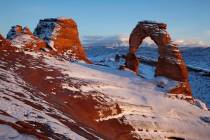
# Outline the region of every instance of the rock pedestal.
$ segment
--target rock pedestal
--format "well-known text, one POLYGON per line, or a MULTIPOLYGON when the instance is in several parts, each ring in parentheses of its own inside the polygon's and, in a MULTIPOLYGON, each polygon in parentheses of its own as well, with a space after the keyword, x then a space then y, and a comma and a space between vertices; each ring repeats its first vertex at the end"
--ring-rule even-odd
POLYGON ((47 42, 48 46, 48 51, 49 49, 52 53, 59 54, 64 54, 69 57, 73 59, 83 60, 88 63, 92 63, 88 59, 79 39, 79 35, 76 22, 75 21, 71 19, 61 18, 50 18, 48 19, 40 20, 33 34, 47 42))

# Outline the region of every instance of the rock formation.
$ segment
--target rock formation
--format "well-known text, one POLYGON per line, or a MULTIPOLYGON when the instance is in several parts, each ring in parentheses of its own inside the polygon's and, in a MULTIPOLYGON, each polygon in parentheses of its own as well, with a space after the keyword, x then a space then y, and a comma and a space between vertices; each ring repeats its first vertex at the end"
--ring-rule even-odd
POLYGON ((25 49, 33 50, 37 51, 41 49, 41 48, 45 48, 46 47, 46 43, 42 40, 37 37, 35 37, 28 27, 24 27, 24 29, 22 26, 18 25, 14 26, 10 29, 10 30, 7 35, 7 39, 10 40, 12 46, 14 46, 18 48, 25 49))
POLYGON ((2 43, 4 39, 4 38, 0 33, 0 43, 2 43))
POLYGON ((159 52, 159 56, 158 61, 155 72, 155 76, 163 76, 176 81, 179 81, 179 85, 168 92, 172 93, 177 94, 191 95, 191 89, 188 80, 188 72, 184 61, 181 54, 178 49, 176 44, 173 43, 167 31, 166 32, 167 25, 163 23, 159 23, 151 21, 141 21, 143 22, 139 22, 132 32, 130 36, 129 43, 130 46, 126 61, 126 66, 130 69, 136 72, 138 71, 138 62, 135 58, 133 59, 127 59, 131 56, 135 56, 135 53, 142 42, 146 37, 149 37, 157 44, 159 52))
POLYGON ((126 64, 125 63, 126 67, 132 70, 136 73, 138 74, 138 71, 139 61, 135 54, 136 53, 129 53, 125 56, 126 64))
POLYGON ((6 46, 4 47, 6 47, 10 45, 9 41, 7 41, 0 33, 0 47, 6 46))
POLYGON ((33 34, 47 42, 48 46, 48 51, 51 51, 52 53, 59 54, 64 54, 69 57, 73 59, 76 59, 83 60, 88 63, 91 63, 88 59, 84 50, 80 42, 79 35, 76 22, 75 21, 71 19, 61 18, 52 18, 48 19, 40 20, 33 34))

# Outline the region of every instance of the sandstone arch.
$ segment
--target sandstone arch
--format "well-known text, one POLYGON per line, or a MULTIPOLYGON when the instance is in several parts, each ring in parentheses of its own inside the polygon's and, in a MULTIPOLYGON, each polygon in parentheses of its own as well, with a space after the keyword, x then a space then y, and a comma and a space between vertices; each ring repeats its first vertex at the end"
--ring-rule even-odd
POLYGON ((126 67, 136 72, 138 71, 138 63, 139 63, 135 55, 136 52, 142 42, 146 37, 150 37, 157 45, 158 46, 159 56, 155 72, 155 76, 163 76, 176 81, 179 81, 179 86, 169 91, 172 93, 180 94, 191 95, 191 89, 188 80, 188 72, 184 61, 183 60, 182 56, 178 49, 176 44, 173 43, 170 36, 166 30, 168 26, 164 23, 160 23, 149 21, 142 21, 137 24, 137 25, 132 32, 129 39, 129 53, 127 54, 126 61, 126 67))

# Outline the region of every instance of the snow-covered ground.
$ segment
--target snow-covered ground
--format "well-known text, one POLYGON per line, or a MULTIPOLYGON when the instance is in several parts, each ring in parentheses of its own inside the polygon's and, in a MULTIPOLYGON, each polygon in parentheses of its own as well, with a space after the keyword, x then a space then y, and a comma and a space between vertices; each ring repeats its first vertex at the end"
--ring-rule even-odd
POLYGON ((7 125, 4 125, 0 124, 0 139, 3 140, 38 140, 33 136, 27 135, 18 133, 15 129, 7 125))
MULTIPOLYGON (((154 77, 154 67, 142 64, 140 66, 140 71, 141 75, 137 76, 132 72, 128 70, 126 71, 118 70, 119 65, 123 63, 123 61, 116 63, 114 61, 115 52, 120 53, 125 51, 114 47, 106 48, 102 48, 104 47, 91 50, 87 49, 87 51, 91 59, 98 64, 89 65, 82 62, 69 63, 68 61, 57 59, 56 58, 31 52, 25 52, 25 54, 33 56, 37 60, 41 59, 44 64, 34 67, 34 69, 41 69, 56 70, 62 73, 65 78, 60 86, 64 91, 69 90, 77 99, 77 93, 87 95, 86 97, 91 94, 96 93, 110 104, 117 104, 122 111, 119 113, 113 111, 111 115, 107 115, 103 114, 103 111, 99 110, 99 117, 93 121, 98 123, 105 122, 114 119, 119 119, 123 124, 128 124, 134 128, 131 133, 137 138, 161 140, 166 139, 180 138, 192 140, 209 139, 210 135, 210 112, 188 102, 166 94, 166 88, 170 88, 171 85, 176 84, 176 82, 162 77, 154 77), (86 83, 79 85, 70 85, 66 79, 71 79, 86 83), (157 87, 160 82, 164 84, 164 88, 157 87)), ((54 132, 71 139, 86 139, 72 130, 64 123, 48 114, 55 114, 65 120, 75 123, 72 119, 66 116, 61 112, 53 107, 47 102, 40 97, 47 96, 40 92, 35 94, 26 90, 26 89, 31 87, 13 71, 16 67, 20 68, 24 68, 25 66, 18 64, 13 68, 9 70, 2 69, 6 66, 3 58, 0 64, 0 72, 1 76, 0 83, 0 91, 5 94, 0 94, 0 120, 12 123, 16 123, 17 121, 30 122, 35 122, 47 125, 54 132), (31 106, 28 102, 41 105, 43 109, 38 109, 31 106), (22 92, 22 96, 17 94, 22 92), (43 95, 38 97, 35 95, 43 95)), ((1 132, 0 133, 0 138, 5 139, 13 135, 17 138, 21 138, 36 139, 33 136, 20 134, 13 128, 3 123, 0 127, 1 132), (11 129, 11 135, 6 131, 11 129)), ((52 74, 42 78, 50 81, 62 77, 54 77, 52 74)), ((196 77, 200 78, 203 82, 202 76, 200 77, 195 73, 196 77)), ((52 96, 59 94, 59 93, 52 92, 52 96)), ((202 82, 195 79, 193 81, 202 82)), ((68 104, 68 102, 64 102, 64 104, 68 104)), ((96 106, 95 107, 100 108, 100 106, 96 106)))
MULTIPOLYGON (((10 123, 15 123, 19 121, 34 122, 44 124, 48 126, 52 129, 52 131, 57 133, 63 135, 68 138, 80 140, 84 139, 86 139, 81 136, 72 131, 72 130, 55 118, 47 114, 52 114, 57 115, 64 119, 66 119, 70 122, 74 122, 72 119, 68 118, 62 114, 62 113, 55 109, 49 106, 49 103, 48 103, 41 98, 36 97, 39 94, 43 94, 41 93, 36 93, 37 95, 35 95, 26 90, 26 89, 30 87, 30 85, 28 85, 17 75, 11 71, 7 71, 3 69, 0 66, 0 76, 3 78, 0 78, 0 113, 3 112, 1 111, 5 112, 10 115, 9 116, 2 114, 0 114, 0 120, 3 120, 10 123), (37 109, 32 105, 38 105, 45 109, 37 109), (19 98, 21 97, 25 97, 23 99, 19 98)), ((0 124, 0 139, 7 140, 7 139, 22 140, 34 139, 36 138, 25 135, 20 134, 9 126, 0 124)), ((1 62, 0 62, 1 65, 3 63, 1 62)))
MULTIPOLYGON (((114 59, 116 54, 126 54, 128 51, 128 47, 122 46, 113 47, 101 46, 93 46, 91 47, 86 47, 86 51, 88 55, 88 57, 96 63, 98 63, 113 67, 118 67, 118 65, 123 64, 124 60, 121 61, 120 64, 115 64, 114 59)), ((180 48, 180 49, 186 63, 188 65, 194 68, 202 69, 210 72, 210 47, 189 47, 187 48, 185 47, 180 48)), ((191 71, 189 74, 189 80, 192 87, 193 96, 194 96, 199 99, 200 99, 206 103, 210 106, 210 77, 204 76, 200 73, 191 71)), ((158 56, 158 52, 157 47, 158 46, 150 44, 150 46, 141 46, 137 52, 137 55, 145 58, 153 60, 157 60, 158 56)), ((152 78, 154 74, 154 70, 155 68, 151 66, 143 64, 140 64, 140 73, 146 74, 147 78, 152 78)))
MULTIPOLYGON (((45 62, 49 65, 61 70, 63 74, 65 74, 72 78, 81 79, 90 83, 77 89, 83 91, 83 94, 88 93, 91 91, 97 91, 106 95, 112 99, 119 104, 120 108, 123 110, 121 114, 106 117, 102 117, 95 121, 103 121, 115 118, 123 118, 125 123, 131 124, 136 130, 132 132, 138 137, 152 139, 163 139, 167 137, 176 137, 188 139, 208 139, 210 136, 209 130, 210 132, 210 112, 201 109, 196 106, 191 104, 186 101, 173 98, 170 98, 164 94, 165 92, 161 89, 157 87, 157 82, 153 79, 142 78, 129 71, 121 71, 116 69, 112 67, 107 67, 95 65, 89 65, 82 63, 70 63, 66 61, 62 62, 52 58, 53 59, 45 59, 45 62)), ((64 86, 63 88, 71 90, 75 90, 75 88, 69 87, 64 86)))

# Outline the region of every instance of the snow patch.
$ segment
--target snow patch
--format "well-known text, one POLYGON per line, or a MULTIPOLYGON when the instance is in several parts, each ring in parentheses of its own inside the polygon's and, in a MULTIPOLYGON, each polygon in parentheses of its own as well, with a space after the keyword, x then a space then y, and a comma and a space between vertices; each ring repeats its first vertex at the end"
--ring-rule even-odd
POLYGON ((210 126, 205 124, 200 121, 200 117, 205 116, 210 116, 210 112, 202 110, 183 100, 169 98, 165 95, 165 91, 160 90, 157 86, 158 85, 166 89, 170 89, 180 83, 163 77, 158 77, 155 79, 146 79, 136 76, 130 72, 117 70, 110 67, 83 64, 79 63, 70 63, 66 61, 59 61, 55 59, 45 59, 45 62, 49 65, 61 70, 62 73, 68 77, 85 80, 83 81, 91 84, 79 87, 83 92, 96 91, 105 95, 109 97, 114 101, 118 103, 123 112, 117 115, 112 115, 104 118, 102 113, 101 117, 98 121, 104 121, 110 119, 123 117, 126 123, 130 124, 134 127, 136 131, 134 133, 143 128, 145 129, 145 133, 138 132, 137 135, 144 134, 145 138, 154 138, 156 134, 161 138, 173 136, 182 137, 186 139, 193 139, 198 140, 202 137, 204 139, 208 139, 209 135, 210 126), (158 130, 158 134, 153 132, 158 130), (147 134, 146 128, 149 132, 147 134))
POLYGON ((179 85, 179 82, 174 80, 172 80, 162 76, 157 76, 155 79, 155 80, 157 84, 157 86, 158 86, 162 88, 166 89, 166 91, 169 91, 175 87, 179 85))
POLYGON ((7 125, 0 124, 0 139, 3 140, 11 140, 9 139, 14 140, 38 140, 36 137, 24 134, 21 134, 11 127, 7 125))
POLYGON ((22 35, 17 36, 13 39, 11 41, 11 45, 15 47, 20 48, 24 47, 26 43, 27 44, 33 42, 33 38, 31 38, 31 36, 26 34, 22 34, 22 35))
POLYGON ((64 83, 63 85, 62 83, 62 88, 65 89, 67 89, 73 91, 80 91, 80 90, 73 86, 69 86, 69 84, 64 83))

